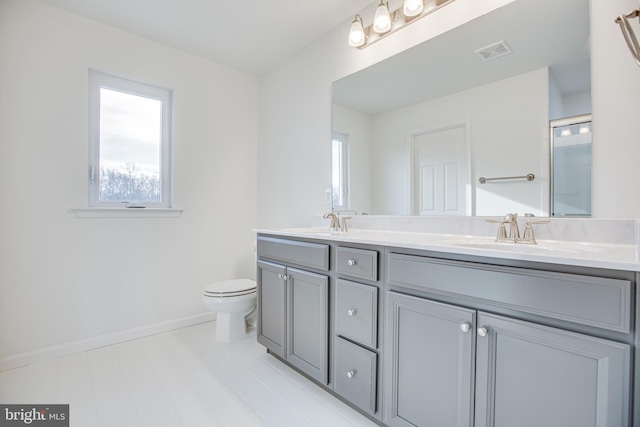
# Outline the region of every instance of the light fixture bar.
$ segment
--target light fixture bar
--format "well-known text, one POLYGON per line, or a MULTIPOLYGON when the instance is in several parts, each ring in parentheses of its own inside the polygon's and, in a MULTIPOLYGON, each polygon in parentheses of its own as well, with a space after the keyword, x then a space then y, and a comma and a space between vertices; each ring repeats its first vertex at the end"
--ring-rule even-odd
MULTIPOLYGON (((425 16, 453 2, 455 0, 428 0, 423 2, 423 8, 421 12, 414 16, 408 16, 403 13, 405 5, 401 4, 399 8, 390 13, 390 29, 382 33, 378 33, 374 27, 375 22, 363 29, 365 40, 357 44, 352 41, 350 35, 350 45, 359 49, 367 47, 425 16)), ((383 0, 382 0, 377 9, 378 11, 383 4, 383 0)), ((384 5, 388 7, 387 1, 384 1, 384 5)), ((363 21, 356 15, 360 23, 363 21)))

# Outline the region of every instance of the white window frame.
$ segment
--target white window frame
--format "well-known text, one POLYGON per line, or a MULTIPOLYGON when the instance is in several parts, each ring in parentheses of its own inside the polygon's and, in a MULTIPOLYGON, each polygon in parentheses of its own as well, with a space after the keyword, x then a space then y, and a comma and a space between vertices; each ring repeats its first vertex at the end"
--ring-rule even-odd
MULTIPOLYGON (((337 140, 341 145, 341 149, 342 153, 341 162, 339 166, 341 186, 343 197, 343 203, 339 204, 335 203, 335 198, 332 196, 333 210, 350 210, 350 171, 349 164, 350 148, 348 140, 348 135, 337 132, 332 132, 332 145, 337 140)), ((332 148, 332 159, 333 157, 333 146, 332 148)), ((332 181, 332 189, 334 184, 332 181)))
POLYGON ((173 94, 171 89, 153 85, 89 69, 89 165, 89 196, 88 203, 89 207, 105 208, 141 206, 135 200, 129 201, 99 201, 100 157, 100 89, 105 88, 161 101, 162 105, 161 158, 160 163, 160 202, 143 202, 143 207, 154 208, 171 208, 173 199, 172 152, 172 102, 173 94))

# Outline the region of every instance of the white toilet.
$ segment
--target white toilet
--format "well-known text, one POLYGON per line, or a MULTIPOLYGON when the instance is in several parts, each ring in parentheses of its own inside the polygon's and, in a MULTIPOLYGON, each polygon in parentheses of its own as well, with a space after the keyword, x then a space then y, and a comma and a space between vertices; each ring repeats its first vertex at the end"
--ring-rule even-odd
POLYGON ((210 284, 205 288, 202 299, 206 307, 217 313, 216 328, 216 342, 230 342, 246 338, 256 334, 255 322, 256 314, 257 287, 255 281, 248 279, 233 279, 210 284))

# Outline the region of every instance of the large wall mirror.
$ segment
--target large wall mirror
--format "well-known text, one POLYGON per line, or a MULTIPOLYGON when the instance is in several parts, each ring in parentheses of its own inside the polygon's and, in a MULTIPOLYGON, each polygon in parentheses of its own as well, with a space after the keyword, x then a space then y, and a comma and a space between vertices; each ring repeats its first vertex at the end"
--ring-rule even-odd
POLYGON ((532 213, 538 216, 549 216, 553 202, 551 158, 553 151, 550 122, 591 113, 589 0, 516 0, 509 4, 404 52, 333 83, 333 145, 334 209, 378 215, 502 215, 508 212, 532 213))

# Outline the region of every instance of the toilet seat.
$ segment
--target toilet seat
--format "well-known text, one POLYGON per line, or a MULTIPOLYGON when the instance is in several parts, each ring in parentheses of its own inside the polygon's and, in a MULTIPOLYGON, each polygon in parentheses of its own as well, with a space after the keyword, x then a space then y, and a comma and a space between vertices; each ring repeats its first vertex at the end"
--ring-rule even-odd
POLYGON ((257 292, 256 282, 248 279, 236 279, 234 280, 230 280, 218 282, 207 285, 204 291, 204 296, 218 298, 225 298, 234 297, 252 294, 257 292))

